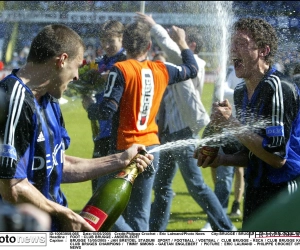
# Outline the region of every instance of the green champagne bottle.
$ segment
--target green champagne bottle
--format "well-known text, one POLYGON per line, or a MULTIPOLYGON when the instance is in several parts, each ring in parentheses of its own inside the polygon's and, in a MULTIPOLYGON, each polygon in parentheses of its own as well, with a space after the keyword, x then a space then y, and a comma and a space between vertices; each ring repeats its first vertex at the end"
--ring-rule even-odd
POLYGON ((139 154, 145 155, 147 152, 141 149, 138 154, 134 157, 126 167, 112 178, 107 181, 94 192, 94 193, 83 209, 80 214, 84 219, 98 231, 109 231, 119 217, 123 212, 127 205, 131 194, 132 188, 134 181, 138 175, 138 169, 136 165, 136 159, 139 154))

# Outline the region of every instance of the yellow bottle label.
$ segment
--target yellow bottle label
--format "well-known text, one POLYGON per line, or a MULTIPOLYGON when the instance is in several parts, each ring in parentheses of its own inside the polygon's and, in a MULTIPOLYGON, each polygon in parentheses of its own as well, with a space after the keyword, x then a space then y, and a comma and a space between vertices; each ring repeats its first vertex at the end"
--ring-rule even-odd
POLYGON ((138 171, 136 165, 135 167, 135 162, 132 163, 123 170, 118 173, 115 177, 116 178, 124 179, 132 183, 132 185, 134 181, 138 175, 138 171))
POLYGON ((201 153, 206 156, 214 157, 215 156, 218 154, 219 149, 220 148, 216 147, 203 146, 202 149, 201 153))
POLYGON ((138 156, 138 153, 130 162, 126 167, 126 168, 119 172, 115 177, 115 178, 119 178, 124 179, 132 183, 132 185, 134 181, 138 175, 138 170, 136 166, 136 160, 138 156))

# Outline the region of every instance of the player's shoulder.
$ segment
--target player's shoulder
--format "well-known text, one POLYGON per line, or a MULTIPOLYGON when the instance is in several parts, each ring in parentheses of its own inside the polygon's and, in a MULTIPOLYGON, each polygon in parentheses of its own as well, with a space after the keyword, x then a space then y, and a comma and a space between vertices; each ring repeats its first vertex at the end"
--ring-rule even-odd
POLYGON ((290 79, 292 78, 287 75, 277 70, 273 71, 275 72, 270 73, 267 77, 268 79, 272 79, 276 78, 281 80, 282 81, 291 82, 292 80, 290 79))
POLYGON ((242 78, 241 81, 238 83, 237 84, 234 90, 237 91, 242 91, 244 88, 246 84, 244 80, 242 78))
POLYGON ((7 76, 0 81, 0 87, 7 89, 5 90, 7 91, 12 89, 16 86, 13 86, 18 83, 18 80, 11 74, 7 76))
POLYGON ((278 86, 276 85, 280 84, 283 90, 286 89, 290 89, 290 88, 294 89, 294 82, 292 78, 292 77, 289 76, 277 70, 276 70, 265 79, 266 82, 273 86, 278 86))

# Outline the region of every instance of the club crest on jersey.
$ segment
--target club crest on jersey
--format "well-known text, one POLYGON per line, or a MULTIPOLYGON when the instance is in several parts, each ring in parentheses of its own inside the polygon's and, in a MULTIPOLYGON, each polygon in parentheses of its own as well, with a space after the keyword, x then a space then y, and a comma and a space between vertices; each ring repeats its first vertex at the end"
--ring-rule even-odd
POLYGON ((147 123, 149 118, 150 110, 152 106, 153 101, 154 89, 154 82, 152 72, 150 69, 142 69, 141 76, 142 74, 142 87, 140 109, 138 116, 137 127, 139 130, 143 130, 147 128, 147 123))

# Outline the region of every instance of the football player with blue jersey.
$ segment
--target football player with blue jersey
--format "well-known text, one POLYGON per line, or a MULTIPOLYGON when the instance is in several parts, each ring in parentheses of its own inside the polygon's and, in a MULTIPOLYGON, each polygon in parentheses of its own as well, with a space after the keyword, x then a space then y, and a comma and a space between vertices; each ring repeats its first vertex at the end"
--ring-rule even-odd
MULTIPOLYGON (((14 69, 11 74, 0 82, 0 91, 3 99, 0 104, 1 115, 0 127, 0 198, 11 204, 30 203, 49 214, 52 219, 51 231, 95 231, 79 214, 68 208, 66 198, 62 192, 60 183, 72 183, 86 181, 124 168, 137 153, 139 149, 145 149, 144 145, 136 144, 121 153, 100 158, 88 159, 65 155, 65 150, 70 146, 70 139, 65 128, 63 117, 59 105, 58 100, 66 89, 69 82, 78 79, 78 68, 82 65, 85 46, 81 38, 76 32, 64 25, 55 24, 44 27, 33 40, 31 46, 26 65, 19 69, 14 69)), ((138 159, 138 166, 140 173, 153 161, 153 155, 148 154, 144 156, 140 155, 138 159)))
POLYGON ((277 48, 278 39, 274 28, 266 20, 255 18, 245 18, 237 21, 233 26, 231 46, 231 56, 237 77, 245 79, 234 89, 234 103, 236 111, 236 119, 232 115, 231 104, 226 100, 220 103, 213 103, 212 119, 216 126, 225 127, 234 134, 238 141, 242 144, 244 149, 235 155, 219 155, 212 163, 208 165, 209 158, 203 161, 201 153, 198 158, 198 164, 203 167, 216 167, 220 165, 229 166, 247 166, 245 173, 245 191, 243 225, 243 230, 258 211, 262 209, 272 198, 276 197, 282 192, 286 192, 286 195, 290 195, 296 191, 299 184, 300 170, 300 132, 299 99, 298 88, 290 79, 272 67, 277 48))

